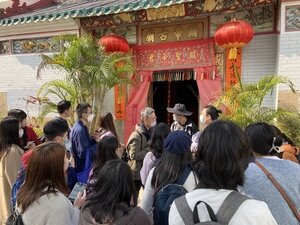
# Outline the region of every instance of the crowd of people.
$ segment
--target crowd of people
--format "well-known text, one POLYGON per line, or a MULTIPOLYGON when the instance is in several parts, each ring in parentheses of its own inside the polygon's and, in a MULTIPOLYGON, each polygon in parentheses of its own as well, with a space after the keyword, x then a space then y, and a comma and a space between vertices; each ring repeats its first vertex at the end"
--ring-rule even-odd
POLYGON ((232 122, 218 119, 221 111, 211 105, 203 107, 199 120, 203 128, 200 132, 197 125, 190 119, 192 112, 188 111, 184 104, 178 103, 172 108, 166 108, 166 112, 172 113, 174 122, 169 126, 165 123, 158 123, 154 108, 146 107, 140 111, 140 120, 125 145, 121 143, 114 124, 114 115, 107 111, 98 118, 96 131, 89 133, 88 126, 94 119, 91 105, 87 103, 79 103, 74 110, 69 101, 60 101, 57 106, 58 116, 47 122, 43 128, 43 137, 38 138, 33 129, 27 125, 25 112, 19 109, 12 109, 0 123, 0 225, 13 224, 12 220, 21 220, 26 225, 90 225, 94 224, 143 225, 187 225, 210 221, 218 224, 241 225, 300 225, 300 181, 299 150, 291 140, 275 126, 263 122, 253 123, 242 129, 232 122), (71 128, 67 119, 75 111, 78 119, 71 128), (76 189, 77 184, 84 185, 84 189, 79 191, 73 199, 68 196, 76 189))

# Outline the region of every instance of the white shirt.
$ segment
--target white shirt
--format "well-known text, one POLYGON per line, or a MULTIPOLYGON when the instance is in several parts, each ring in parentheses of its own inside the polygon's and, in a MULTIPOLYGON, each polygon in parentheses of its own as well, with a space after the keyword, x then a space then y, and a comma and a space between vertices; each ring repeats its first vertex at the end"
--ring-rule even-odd
MULTIPOLYGON (((264 202, 252 199, 244 201, 233 216, 227 225, 277 225, 277 224, 270 211, 266 203, 264 202)), ((219 189, 221 190, 209 189, 198 189, 186 194, 186 197, 188 204, 192 211, 193 211, 195 203, 201 200, 205 202, 210 205, 214 212, 217 213, 226 197, 231 193, 231 190, 219 189)), ((173 201, 169 214, 169 225, 183 225, 184 223, 178 211, 174 202, 173 201)), ((205 206, 204 208, 202 204, 198 206, 198 212, 199 218, 201 222, 210 221, 209 216, 205 206)))

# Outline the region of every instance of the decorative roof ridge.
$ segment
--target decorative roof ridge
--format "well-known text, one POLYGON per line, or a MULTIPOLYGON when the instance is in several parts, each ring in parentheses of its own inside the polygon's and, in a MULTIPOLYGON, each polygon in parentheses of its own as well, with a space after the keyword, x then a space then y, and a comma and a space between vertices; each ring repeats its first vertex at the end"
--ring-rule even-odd
POLYGON ((171 5, 178 4, 195 1, 195 0, 134 0, 104 0, 100 1, 92 1, 69 4, 64 3, 53 5, 49 7, 38 10, 32 11, 28 13, 6 18, 0 20, 0 26, 10 26, 20 24, 43 21, 49 21, 72 18, 87 17, 95 16, 106 15, 124 12, 135 11, 145 9, 154 8, 158 8, 171 5))

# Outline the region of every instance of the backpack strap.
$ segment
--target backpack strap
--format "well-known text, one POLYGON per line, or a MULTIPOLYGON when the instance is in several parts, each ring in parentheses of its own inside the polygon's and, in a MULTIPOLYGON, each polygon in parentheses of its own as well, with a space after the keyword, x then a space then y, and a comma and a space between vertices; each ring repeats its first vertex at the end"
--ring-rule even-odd
POLYGON ((188 177, 191 171, 191 168, 188 166, 186 166, 185 170, 183 172, 180 176, 175 183, 178 184, 183 185, 188 177))
POLYGON ((180 197, 174 200, 175 204, 175 205, 179 214, 181 217, 185 225, 194 224, 193 215, 193 213, 188 204, 185 195, 180 197))
POLYGON ((207 211, 211 220, 211 221, 216 222, 218 222, 217 218, 213 210, 210 205, 209 206, 206 202, 202 201, 198 201, 195 205, 194 207, 193 214, 193 218, 194 224, 199 224, 200 222, 198 211, 198 207, 197 206, 202 203, 206 206, 207 211))
POLYGON ((226 198, 220 208, 217 214, 217 220, 225 223, 229 223, 229 222, 240 206, 245 200, 250 199, 250 198, 244 195, 243 195, 236 191, 232 191, 226 198))
POLYGON ((273 184, 280 193, 285 200, 288 205, 294 214, 298 221, 300 221, 300 214, 295 204, 294 203, 284 190, 280 184, 273 176, 262 164, 257 161, 256 160, 256 165, 261 169, 273 184))
POLYGON ((193 212, 190 208, 187 202, 187 200, 185 196, 182 196, 174 200, 178 212, 180 215, 185 225, 197 224, 201 223, 200 222, 198 214, 198 210, 197 206, 202 203, 206 206, 207 210, 208 213, 211 220, 211 221, 218 222, 217 218, 213 210, 207 203, 203 201, 199 201, 195 204, 193 212))

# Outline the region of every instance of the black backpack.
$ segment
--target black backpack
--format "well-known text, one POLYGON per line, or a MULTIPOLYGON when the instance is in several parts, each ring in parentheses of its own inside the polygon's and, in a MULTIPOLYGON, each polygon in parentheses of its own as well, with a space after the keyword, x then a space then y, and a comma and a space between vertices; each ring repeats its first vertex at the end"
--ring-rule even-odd
POLYGON ((246 200, 250 198, 235 191, 232 191, 226 198, 222 204, 216 215, 213 210, 206 202, 202 201, 198 201, 195 205, 193 211, 190 208, 188 204, 185 195, 175 200, 175 204, 178 211, 185 225, 224 225, 228 224, 231 219, 236 212, 240 205, 246 200), (199 219, 197 206, 202 203, 206 206, 211 221, 200 221, 199 219))
POLYGON ((168 218, 170 207, 174 200, 179 197, 186 194, 187 190, 182 186, 185 182, 191 171, 191 170, 188 166, 184 171, 175 183, 169 184, 164 187, 155 194, 154 198, 154 202, 153 206, 154 206, 153 214, 154 224, 157 225, 168 225, 168 218))

